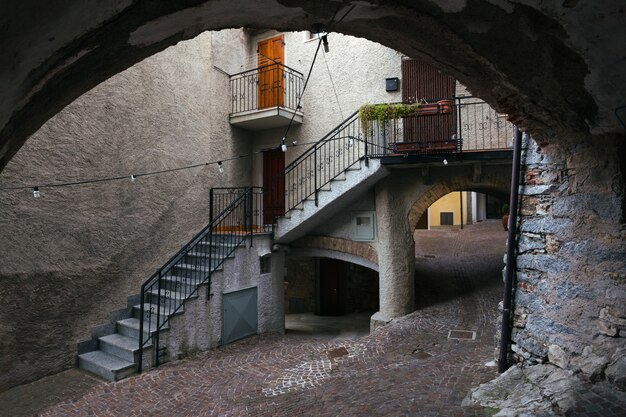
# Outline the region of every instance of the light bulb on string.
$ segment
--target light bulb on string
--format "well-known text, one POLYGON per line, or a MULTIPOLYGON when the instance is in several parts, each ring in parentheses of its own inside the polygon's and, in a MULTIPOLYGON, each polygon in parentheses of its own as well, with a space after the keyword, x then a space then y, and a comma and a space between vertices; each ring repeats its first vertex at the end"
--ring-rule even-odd
POLYGON ((218 169, 220 173, 223 173, 224 171, 224 169, 222 161, 218 161, 218 169))
POLYGON ((283 137, 281 143, 281 148, 282 152, 286 153, 287 151, 287 146, 285 142, 286 137, 283 137))
POLYGON ((33 190, 33 196, 34 198, 38 198, 41 197, 41 194, 38 188, 39 187, 34 187, 33 190))
POLYGON ((447 159, 443 159, 443 163, 444 165, 448 165, 448 163, 447 159))

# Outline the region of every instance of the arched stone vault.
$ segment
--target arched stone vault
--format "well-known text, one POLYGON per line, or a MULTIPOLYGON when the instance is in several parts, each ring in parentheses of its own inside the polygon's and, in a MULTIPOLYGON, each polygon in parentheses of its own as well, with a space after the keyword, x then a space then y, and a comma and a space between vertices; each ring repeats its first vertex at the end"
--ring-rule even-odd
POLYGON ((509 194, 510 183, 507 183, 507 178, 510 182, 510 177, 501 177, 500 184, 481 185, 479 188, 471 183, 467 177, 461 176, 452 181, 439 183, 435 184, 431 189, 423 193, 421 197, 414 202, 408 213, 408 223, 410 228, 415 228, 420 218, 432 204, 442 197, 451 192, 458 191, 474 191, 497 196, 505 200, 509 194))
POLYGON ((271 28, 282 30, 302 30, 343 18, 332 26, 332 30, 373 40, 434 65, 458 79, 500 111, 508 113, 510 119, 539 138, 592 133, 623 133, 624 129, 615 114, 626 96, 626 61, 622 59, 626 34, 623 4, 609 0, 590 2, 497 1, 477 0, 440 2, 428 1, 268 0, 158 1, 144 2, 128 0, 114 3, 90 1, 67 1, 62 4, 25 0, 18 3, 6 2, 1 6, 0 61, 2 65, 0 83, 0 171, 25 141, 47 120, 80 95, 112 75, 169 46, 205 31, 232 27, 271 28))

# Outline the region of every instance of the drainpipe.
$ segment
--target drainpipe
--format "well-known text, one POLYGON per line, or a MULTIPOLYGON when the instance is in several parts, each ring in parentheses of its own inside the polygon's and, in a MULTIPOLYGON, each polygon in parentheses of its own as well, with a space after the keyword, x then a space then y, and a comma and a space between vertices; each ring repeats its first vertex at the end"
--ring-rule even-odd
POLYGON ((519 184, 522 134, 516 126, 514 129, 514 137, 511 186, 509 209, 508 230, 505 275, 504 286, 502 322, 498 368, 499 373, 505 372, 509 368, 508 358, 508 354, 511 336, 511 311, 513 284, 513 276, 516 264, 515 241, 516 234, 517 218, 519 195, 519 184))

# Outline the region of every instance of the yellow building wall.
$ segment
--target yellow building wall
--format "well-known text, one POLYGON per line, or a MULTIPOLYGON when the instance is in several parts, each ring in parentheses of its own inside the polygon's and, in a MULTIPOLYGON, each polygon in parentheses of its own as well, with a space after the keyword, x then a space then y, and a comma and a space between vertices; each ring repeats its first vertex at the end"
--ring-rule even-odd
POLYGON ((463 225, 467 224, 468 215, 467 192, 453 192, 444 196, 431 205, 429 209, 429 227, 441 227, 440 218, 440 212, 453 212, 453 220, 454 226, 461 226, 461 193, 463 196, 463 225))

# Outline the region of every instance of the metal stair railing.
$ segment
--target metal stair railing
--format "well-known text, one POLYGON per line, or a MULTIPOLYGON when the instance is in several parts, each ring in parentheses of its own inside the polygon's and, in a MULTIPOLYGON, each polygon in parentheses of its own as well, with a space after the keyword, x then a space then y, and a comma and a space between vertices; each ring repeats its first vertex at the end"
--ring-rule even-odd
POLYGON ((276 190, 285 190, 283 205, 285 209, 272 215, 274 220, 289 211, 302 205, 305 200, 313 197, 317 207, 319 200, 319 191, 333 180, 361 161, 393 155, 406 155, 410 153, 426 155, 438 155, 461 153, 465 151, 488 151, 511 148, 510 139, 513 125, 505 120, 506 115, 500 115, 482 100, 472 97, 456 97, 449 103, 446 112, 441 110, 443 105, 439 99, 433 99, 423 103, 438 108, 436 112, 425 111, 414 116, 423 120, 419 123, 432 126, 431 131, 437 134, 437 120, 443 120, 440 116, 447 118, 445 123, 451 124, 447 130, 449 137, 420 137, 417 142, 411 142, 411 126, 408 121, 412 117, 393 119, 382 123, 375 121, 361 123, 358 112, 354 113, 314 144, 269 181, 269 185, 264 191, 266 195, 276 201, 282 198, 276 190))
MULTIPOLYGON (((379 131, 372 131, 364 135, 357 110, 288 165, 269 182, 269 186, 264 191, 267 195, 272 196, 274 190, 284 189, 284 212, 274 214, 274 224, 276 218, 299 206, 306 200, 313 197, 317 206, 319 202, 319 193, 324 187, 357 164, 362 160, 383 155, 387 152, 385 139, 379 131)), ((274 196, 271 198, 281 198, 281 196, 274 196)))
POLYGON ((252 187, 247 187, 238 195, 197 234, 147 280, 141 286, 140 302, 139 347, 137 370, 140 374, 143 364, 143 348, 152 340, 154 344, 154 367, 159 365, 159 332, 173 315, 180 310, 184 302, 196 294, 199 285, 206 283, 210 286, 212 275, 246 238, 254 234, 253 208, 254 196, 252 187))

